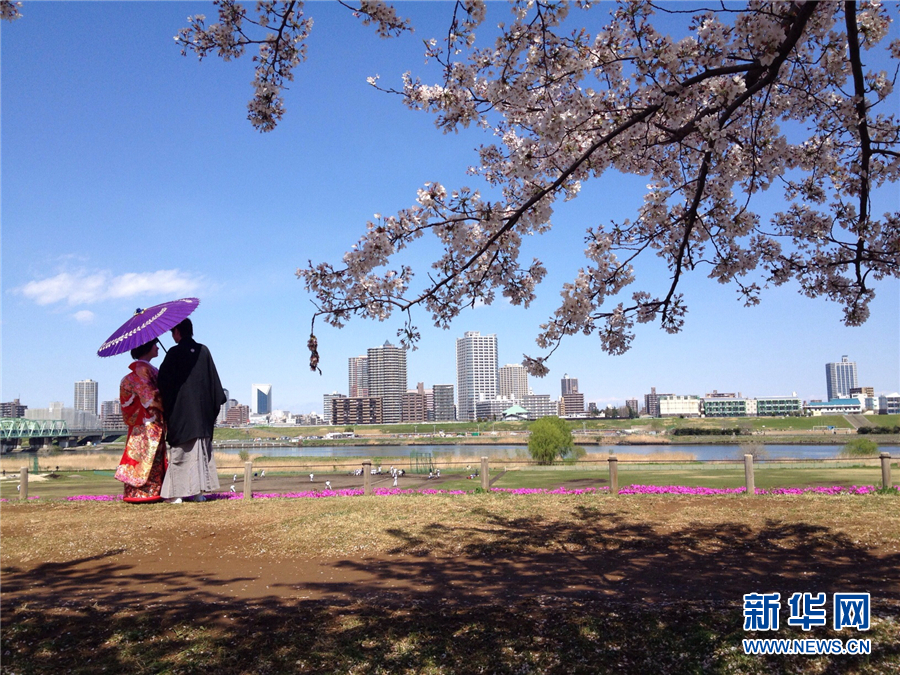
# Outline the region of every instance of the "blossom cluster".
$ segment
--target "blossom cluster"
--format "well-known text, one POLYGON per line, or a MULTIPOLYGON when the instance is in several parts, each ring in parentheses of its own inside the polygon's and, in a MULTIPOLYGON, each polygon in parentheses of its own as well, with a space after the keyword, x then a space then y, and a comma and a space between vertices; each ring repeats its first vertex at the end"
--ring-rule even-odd
MULTIPOLYGON (((654 27, 656 6, 644 0, 621 0, 602 30, 572 29, 568 3, 512 2, 512 18, 491 45, 479 46, 475 31, 484 21, 485 3, 464 2, 465 19, 454 18, 446 39, 426 41, 426 57, 443 65, 443 80, 429 83, 406 72, 397 91, 408 107, 431 114, 444 133, 478 125, 496 139, 479 148, 479 164, 469 169, 497 199, 486 200, 476 188, 425 184, 413 207, 371 223, 340 266, 312 263, 296 272, 318 301, 318 315, 338 327, 354 316, 384 319, 418 305, 426 308, 436 326, 445 327, 465 307, 493 302, 499 292, 514 304, 530 304, 546 271, 539 259, 520 262, 523 239, 549 230, 556 201, 577 198, 584 184, 611 172, 649 177, 647 192, 633 219, 591 226, 586 232, 586 265, 561 289, 562 303, 540 330, 536 344, 551 354, 564 337, 580 333, 597 335, 605 352, 619 355, 631 347, 635 323, 657 322, 667 332, 681 331, 688 306, 678 287, 685 275, 701 267, 716 282, 732 284, 746 305, 758 304, 763 289, 795 280, 805 296, 824 296, 843 306, 845 324, 858 325, 867 319, 875 280, 900 276, 900 213, 874 214, 872 192, 900 180, 900 128, 890 100, 897 72, 866 71, 865 53, 882 45, 891 19, 878 2, 840 3, 753 2, 743 9, 697 10, 686 35, 678 39, 654 27), (443 246, 424 285, 414 287, 412 269, 391 267, 391 258, 427 231, 443 246), (670 271, 663 288, 631 291, 636 260, 655 254, 670 271), (764 220, 754 209, 755 195, 782 185, 786 208, 764 220)), ((547 354, 522 361, 532 375, 545 375, 547 354)), ((888 58, 898 61, 900 41, 888 45, 888 58)))
MULTIPOLYGON (((317 301, 317 316, 338 328, 355 316, 385 320, 398 311, 406 316, 400 342, 412 347, 419 337, 410 310, 422 306, 436 326, 446 328, 464 308, 496 301, 498 293, 513 304, 528 306, 547 271, 539 259, 519 260, 525 239, 549 231, 556 201, 578 198, 584 184, 613 172, 648 177, 647 193, 632 219, 591 225, 586 231, 585 266, 561 289, 562 302, 540 329, 536 343, 546 354, 523 359, 532 375, 546 375, 545 361, 567 335, 598 335, 603 351, 619 355, 631 347, 636 323, 656 322, 671 334, 683 328, 688 305, 679 289, 684 276, 700 267, 716 282, 731 284, 747 305, 757 304, 764 288, 795 281, 807 297, 823 296, 843 306, 845 324, 857 325, 867 320, 875 281, 900 275, 900 212, 873 214, 873 192, 900 180, 900 131, 892 92, 900 59, 900 40, 886 46, 893 72, 866 69, 868 54, 883 44, 891 21, 888 7, 870 0, 853 3, 804 3, 756 0, 741 8, 697 9, 681 35, 659 31, 661 8, 647 0, 618 0, 617 4, 512 0, 508 22, 487 21, 488 12, 501 11, 481 0, 454 3, 445 35, 424 40, 425 58, 440 65, 440 80, 430 83, 406 71, 397 89, 382 89, 400 96, 407 107, 430 114, 443 133, 479 126, 489 137, 469 171, 485 188, 425 183, 412 206, 393 215, 377 215, 339 265, 311 262, 296 273, 317 301), (391 264, 394 257, 428 232, 442 250, 417 286, 412 267, 391 264), (670 278, 659 287, 634 290, 636 262, 650 256, 660 259, 670 278), (783 188, 785 209, 763 219, 755 209, 755 196, 778 185, 783 188), (569 10, 608 12, 606 25, 592 17, 583 23, 602 28, 590 33, 569 10), (489 38, 477 38, 484 23, 491 26, 489 38)), ((259 130, 270 131, 284 115, 283 91, 301 60, 312 24, 301 2, 257 1, 255 19, 235 0, 215 0, 220 20, 207 27, 203 15, 192 16, 175 41, 202 58, 213 52, 226 61, 240 56, 248 44, 259 44, 250 119, 259 130)), ((357 6, 341 2, 384 38, 413 30, 384 0, 360 0, 357 6)), ((0 0, 6 17, 13 5, 0 0)), ((381 90, 377 75, 367 81, 381 90)))

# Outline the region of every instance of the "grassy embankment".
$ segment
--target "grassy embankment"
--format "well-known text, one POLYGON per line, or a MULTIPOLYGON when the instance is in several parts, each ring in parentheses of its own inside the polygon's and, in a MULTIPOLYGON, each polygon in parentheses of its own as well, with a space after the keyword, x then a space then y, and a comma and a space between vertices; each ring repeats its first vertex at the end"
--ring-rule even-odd
MULTIPOLYGON (((838 430, 852 431, 853 427, 843 416, 822 416, 818 417, 750 418, 709 418, 689 419, 673 418, 569 421, 569 425, 584 443, 626 443, 638 441, 646 443, 666 443, 729 442, 730 436, 674 436, 670 433, 679 428, 702 429, 741 429, 741 436, 761 436, 769 442, 791 442, 791 436, 802 436, 802 442, 815 442, 815 438, 825 439, 829 442, 841 442, 842 436, 816 427, 833 427, 838 430), (616 432, 628 432, 627 436, 613 436, 616 432)), ((378 425, 358 425, 351 427, 265 427, 216 429, 215 438, 217 442, 233 441, 242 442, 276 442, 282 437, 321 436, 331 432, 351 430, 359 437, 355 439, 303 439, 304 446, 372 443, 401 443, 450 444, 467 442, 478 443, 526 443, 525 435, 530 422, 444 422, 433 423, 378 425)), ((900 414, 866 417, 871 426, 895 427, 900 423, 900 414)))

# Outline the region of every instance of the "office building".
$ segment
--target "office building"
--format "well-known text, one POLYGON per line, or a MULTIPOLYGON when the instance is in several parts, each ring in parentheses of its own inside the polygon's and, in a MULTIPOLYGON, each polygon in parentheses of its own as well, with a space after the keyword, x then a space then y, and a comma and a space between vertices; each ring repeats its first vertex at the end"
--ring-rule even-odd
POLYGON ((803 411, 803 407, 801 399, 795 394, 789 397, 764 397, 756 399, 756 412, 757 416, 797 416, 801 415, 803 411))
POLYGON ((382 399, 382 412, 383 424, 398 423, 402 420, 403 397, 407 390, 407 356, 405 348, 397 347, 386 341, 383 346, 367 349, 368 369, 368 393, 370 397, 377 397, 382 399))
POLYGON ((332 424, 332 404, 335 399, 339 399, 346 398, 346 396, 335 391, 331 394, 327 394, 323 395, 323 417, 325 421, 325 424, 332 424))
POLYGON ((520 364, 507 364, 500 368, 498 372, 498 393, 500 397, 512 399, 520 399, 528 394, 528 377, 526 369, 520 364))
POLYGON ((702 401, 703 414, 708 417, 736 417, 755 416, 757 413, 757 401, 753 399, 740 398, 732 394, 727 396, 721 395, 705 397, 702 401))
POLYGON ((328 423, 334 425, 341 426, 363 424, 380 424, 384 422, 382 415, 382 399, 378 397, 339 397, 331 400, 331 416, 328 423))
POLYGON ((231 426, 239 426, 248 424, 250 416, 250 408, 246 405, 238 404, 235 402, 227 411, 225 423, 231 426))
POLYGON ((229 389, 223 389, 225 394, 226 400, 220 407, 219 413, 216 420, 216 424, 224 424, 227 419, 227 413, 231 406, 238 402, 231 398, 230 397, 229 389))
POLYGON ((480 400, 491 400, 497 396, 497 377, 498 373, 497 346, 497 336, 493 334, 483 336, 477 331, 469 331, 456 341, 457 371, 457 391, 458 401, 457 414, 460 421, 474 421, 476 417, 476 402, 480 400))
POLYGON ((564 395, 578 393, 578 378, 571 378, 565 373, 561 381, 561 395, 564 395))
POLYGON ((102 429, 106 430, 117 429, 121 429, 125 427, 121 408, 121 404, 119 400, 102 401, 101 408, 100 425, 102 429))
POLYGON ((69 430, 94 430, 100 428, 100 420, 98 415, 87 411, 64 407, 63 402, 51 402, 48 408, 42 409, 26 409, 25 414, 26 419, 45 421, 64 421, 69 430))
POLYGON ((368 356, 357 356, 348 358, 348 385, 349 397, 353 398, 358 397, 366 397, 369 395, 368 388, 368 356))
MULTIPOLYGON (((570 417, 583 416, 585 411, 584 408, 584 395, 576 391, 568 393, 562 395, 560 401, 560 417, 570 417)), ((577 379, 575 386, 577 389, 577 379)))
POLYGON ((826 364, 826 374, 827 400, 846 398, 850 396, 851 389, 858 388, 857 371, 857 364, 854 362, 850 362, 848 356, 844 355, 841 362, 829 363, 826 364))
POLYGON ((273 408, 272 391, 272 385, 268 384, 253 384, 251 388, 251 405, 250 403, 251 414, 258 415, 266 415, 272 412, 273 408))
POLYGON ((864 403, 862 399, 858 398, 837 398, 824 402, 809 402, 806 406, 806 412, 813 416, 832 415, 860 414, 864 412, 864 403))
POLYGON ((98 409, 98 383, 90 379, 75 382, 74 389, 74 409, 78 411, 84 411, 97 415, 98 409))
POLYGON ((699 417, 701 412, 701 398, 696 395, 685 395, 663 394, 658 396, 659 413, 659 417, 699 417))
POLYGON ((528 420, 533 420, 549 416, 557 416, 559 413, 559 406, 557 401, 547 394, 538 395, 530 394, 522 398, 521 406, 528 411, 528 420))
POLYGON ((454 385, 450 384, 433 384, 434 416, 433 421, 437 422, 452 421, 456 421, 456 406, 454 400, 454 385))
POLYGON ((659 397, 656 391, 655 387, 651 387, 651 392, 645 395, 645 409, 648 416, 655 418, 661 417, 660 416, 659 397))
POLYGON ((25 411, 27 410, 27 406, 21 405, 19 399, 13 399, 13 401, 9 402, 0 403, 0 417, 7 418, 21 418, 25 417, 25 411))
POLYGON ((896 393, 881 395, 878 398, 878 413, 882 415, 895 415, 900 414, 900 394, 896 393))
POLYGON ((401 421, 413 423, 423 422, 427 421, 427 402, 423 391, 415 390, 409 390, 403 394, 402 400, 401 421))
POLYGON ((626 399, 626 408, 628 408, 631 416, 636 417, 640 415, 640 409, 638 399, 626 399))
MULTIPOLYGON (((504 412, 511 408, 521 407, 521 401, 517 399, 513 399, 501 397, 496 398, 487 400, 488 399, 476 401, 476 414, 478 420, 487 421, 502 421, 504 418, 504 412)), ((526 414, 528 411, 523 408, 526 414)))

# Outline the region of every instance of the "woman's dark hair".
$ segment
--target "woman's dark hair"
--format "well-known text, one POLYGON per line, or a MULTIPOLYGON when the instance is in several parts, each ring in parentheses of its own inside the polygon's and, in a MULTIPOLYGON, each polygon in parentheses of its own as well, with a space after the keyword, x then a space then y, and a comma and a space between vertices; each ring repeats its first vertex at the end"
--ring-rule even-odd
POLYGON ((193 329, 191 320, 187 317, 174 327, 178 329, 182 339, 192 339, 193 335, 193 329))
POLYGON ((130 351, 131 357, 136 360, 139 359, 151 351, 158 340, 154 339, 135 348, 130 351))

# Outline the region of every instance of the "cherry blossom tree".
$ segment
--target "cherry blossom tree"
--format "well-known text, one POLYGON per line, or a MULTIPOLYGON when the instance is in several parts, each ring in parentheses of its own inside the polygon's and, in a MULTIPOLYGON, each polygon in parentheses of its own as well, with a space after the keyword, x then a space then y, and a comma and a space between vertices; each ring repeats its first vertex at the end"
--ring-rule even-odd
MULTIPOLYGON (((845 325, 859 325, 867 319, 876 281, 900 275, 900 212, 873 213, 873 193, 898 182, 900 130, 893 93, 900 53, 900 40, 885 44, 891 18, 886 8, 874 2, 750 2, 743 6, 713 2, 706 10, 642 0, 623 0, 617 4, 512 0, 506 22, 487 31, 484 0, 464 0, 443 5, 448 14, 448 34, 425 42, 426 56, 441 66, 442 78, 431 85, 406 72, 393 92, 410 108, 430 113, 444 133, 475 125, 490 135, 469 173, 479 187, 424 184, 411 207, 373 220, 339 263, 310 263, 296 272, 318 303, 315 315, 338 328, 355 316, 385 320, 396 312, 403 314, 402 343, 412 347, 419 337, 412 310, 426 311, 436 326, 446 328, 464 308, 493 302, 498 292, 514 305, 529 306, 546 271, 539 259, 520 260, 523 238, 548 231, 556 202, 578 198, 582 184, 611 172, 648 177, 647 191, 633 218, 588 228, 583 245, 587 263, 562 289, 560 306, 540 328, 537 343, 544 353, 522 361, 532 375, 547 374, 546 360, 568 334, 596 334, 606 352, 619 355, 631 347, 636 323, 656 322, 669 333, 680 331, 688 308, 679 286, 686 274, 700 270, 716 282, 733 285, 748 306, 759 303, 762 289, 795 281, 804 295, 827 298, 842 305, 845 325), (409 266, 394 263, 395 256, 426 234, 437 238, 443 251, 420 283, 409 266), (641 288, 632 268, 638 259, 656 255, 668 269, 668 282, 661 288, 641 288), (758 194, 781 189, 785 208, 768 219, 758 215, 758 194), (667 14, 682 14, 683 35, 674 36, 658 29, 667 14), (878 50, 886 50, 891 72, 867 69, 878 50), (580 21, 579 12, 607 12, 602 21, 580 21), (604 23, 594 34, 580 26, 604 23)), ((305 54, 304 42, 312 26, 301 2, 259 2, 253 15, 233 0, 218 0, 219 22, 209 25, 199 15, 175 38, 184 51, 230 59, 257 45, 255 91, 248 118, 260 131, 271 131, 284 114, 283 91, 305 54)), ((390 6, 376 0, 346 7, 386 38, 412 29, 390 6)), ((319 358, 313 329, 309 344, 314 370, 319 358)))

